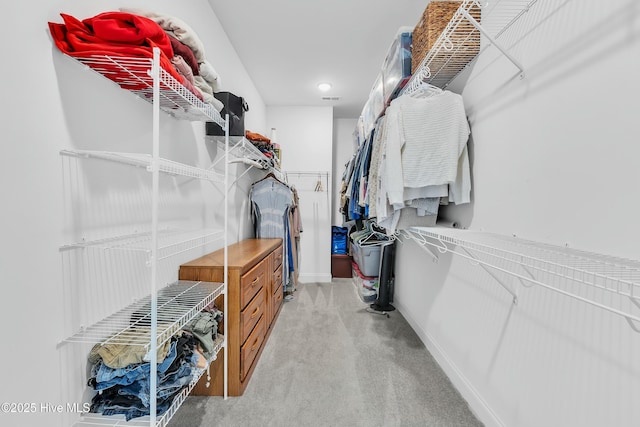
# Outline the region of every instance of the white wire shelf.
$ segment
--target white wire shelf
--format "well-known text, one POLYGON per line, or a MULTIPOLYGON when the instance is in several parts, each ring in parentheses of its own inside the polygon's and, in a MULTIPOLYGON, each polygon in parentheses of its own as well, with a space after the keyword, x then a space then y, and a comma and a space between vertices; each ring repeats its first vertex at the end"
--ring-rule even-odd
MULTIPOLYGON (((257 147, 244 137, 229 137, 230 142, 229 153, 231 155, 235 158, 242 159, 249 159, 261 164, 262 164, 264 169, 271 167, 269 160, 257 147)), ((225 143, 223 137, 211 137, 217 144, 220 149, 224 151, 225 143)))
MULTIPOLYGON (((88 413, 83 415, 81 419, 73 425, 74 427, 97 426, 116 426, 139 427, 149 427, 151 423, 149 416, 140 417, 127 421, 123 415, 111 416, 107 416, 100 414, 88 413)), ((155 427, 166 427, 172 418, 184 402, 207 369, 196 369, 191 381, 174 399, 168 410, 156 419, 155 427)), ((208 360, 207 365, 210 365, 211 361, 215 360, 220 351, 224 346, 224 336, 219 333, 214 343, 214 356, 208 360)))
MULTIPOLYGON (((177 281, 165 287, 157 292, 157 331, 156 342, 159 347, 185 326, 195 316, 224 292, 224 283, 193 281, 177 281)), ((150 295, 121 310, 65 339, 66 342, 101 344, 124 344, 144 347, 148 349, 152 340, 149 333, 151 322, 151 297, 150 295)))
MULTIPOLYGON (((150 103, 153 103, 153 79, 151 74, 152 58, 121 57, 104 55, 93 55, 85 57, 66 56, 80 62, 110 80, 114 82, 124 89, 132 92, 142 99, 150 103)), ((203 102, 162 68, 160 68, 160 96, 159 103, 160 109, 177 118, 192 121, 214 121, 224 128, 224 121, 219 112, 210 104, 203 102)))
MULTIPOLYGON (((171 229, 159 229, 157 234, 158 244, 157 259, 162 260, 206 245, 224 237, 224 230, 218 229, 202 229, 186 231, 171 229)), ((60 251, 82 248, 95 248, 105 250, 118 250, 151 253, 152 236, 152 232, 141 232, 120 236, 72 243, 60 247, 60 251)))
MULTIPOLYGON (((409 237, 421 245, 430 249, 433 256, 437 258, 437 252, 444 253, 449 252, 463 257, 483 267, 509 274, 520 280, 526 286, 537 285, 623 316, 634 330, 640 332, 638 326, 633 322, 640 322, 640 262, 621 258, 507 236, 485 232, 437 227, 413 227, 408 230, 409 237)), ((514 292, 507 286, 501 283, 514 297, 514 303, 518 303, 514 292)), ((495 279, 499 281, 498 277, 492 274, 495 279)))
MULTIPOLYGON (((230 137, 229 154, 239 160, 248 160, 248 162, 243 162, 249 165, 261 169, 268 170, 274 174, 279 179, 283 181, 287 179, 281 170, 273 166, 271 159, 267 158, 257 147, 244 137, 230 137)), ((225 150, 225 142, 223 137, 208 137, 216 141, 221 150, 225 150)), ((222 158, 212 164, 211 169, 221 160, 224 158, 222 158)), ((235 180, 238 181, 248 170, 235 180)), ((234 161, 230 159, 230 163, 234 163, 234 161)))
POLYGON ((522 68, 516 59, 511 57, 496 41, 509 27, 535 4, 538 0, 499 0, 492 2, 487 2, 476 0, 464 0, 423 60, 401 92, 401 94, 409 94, 416 90, 423 81, 443 89, 488 46, 481 47, 481 37, 484 36, 493 45, 497 48, 523 72, 522 68))
POLYGON ((241 138, 239 142, 235 144, 231 150, 231 152, 234 156, 251 159, 265 164, 266 167, 271 167, 269 160, 255 145, 245 138, 241 138))
MULTIPOLYGON (((153 155, 142 153, 130 153, 99 151, 82 150, 61 150, 59 154, 72 157, 97 159, 115 162, 122 164, 143 168, 152 173, 153 161, 153 155)), ((187 165, 166 159, 159 158, 157 163, 159 172, 170 175, 177 176, 182 176, 216 182, 224 182, 224 175, 209 169, 200 168, 187 165)))

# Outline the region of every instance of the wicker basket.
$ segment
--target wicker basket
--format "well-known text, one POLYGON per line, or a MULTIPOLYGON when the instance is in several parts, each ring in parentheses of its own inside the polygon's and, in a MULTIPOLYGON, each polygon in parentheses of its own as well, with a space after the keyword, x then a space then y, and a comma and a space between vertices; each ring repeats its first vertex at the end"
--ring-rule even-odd
MULTIPOLYGON (((423 60, 462 3, 459 1, 431 1, 426 7, 420 20, 416 25, 412 34, 412 74, 416 71, 423 60)), ((480 21, 480 10, 475 7, 469 12, 475 19, 480 21)))

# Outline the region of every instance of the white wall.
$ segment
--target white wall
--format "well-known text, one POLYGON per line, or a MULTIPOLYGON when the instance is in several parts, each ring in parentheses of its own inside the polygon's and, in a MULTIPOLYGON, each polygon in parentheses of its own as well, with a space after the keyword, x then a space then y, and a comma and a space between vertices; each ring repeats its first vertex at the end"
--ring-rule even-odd
POLYGON ((304 230, 301 237, 301 243, 299 276, 300 282, 326 282, 331 280, 331 186, 333 117, 332 107, 280 107, 270 106, 267 110, 267 122, 270 128, 276 128, 277 139, 282 151, 282 170, 292 172, 328 172, 329 178, 322 192, 313 192, 314 187, 309 185, 309 176, 289 174, 289 183, 297 187, 300 200, 300 211, 304 230))
POLYGON ((340 207, 342 177, 345 170, 345 166, 353 157, 356 146, 353 133, 356 129, 357 119, 335 119, 334 124, 333 151, 333 195, 332 218, 332 225, 339 226, 343 226, 343 214, 339 211, 340 207))
MULTIPOLYGON (((148 272, 140 256, 90 250, 59 252, 59 246, 79 239, 110 235, 115 231, 148 226, 149 175, 144 171, 98 161, 81 161, 60 156, 60 149, 83 149, 150 153, 151 147, 151 105, 114 86, 111 82, 61 55, 51 39, 46 22, 61 22, 61 12, 83 19, 116 7, 108 1, 60 1, 8 2, 1 7, 10 18, 4 27, 16 43, 8 43, 4 52, 14 65, 1 67, 5 98, 1 181, 4 203, 1 211, 2 235, 1 271, 5 294, 0 303, 0 319, 5 326, 0 395, 1 402, 36 403, 38 414, 0 414, 0 424, 28 426, 69 426, 76 414, 43 412, 40 403, 63 404, 81 402, 86 388, 86 358, 89 345, 59 344, 80 323, 118 305, 117 292, 140 291, 123 287, 145 285, 148 272), (87 298, 87 292, 94 292, 98 300, 87 298)), ((129 1, 126 5, 172 14, 188 22, 204 42, 209 59, 222 77, 223 88, 246 97, 251 108, 245 123, 257 131, 265 131, 265 106, 206 1, 182 3, 163 1, 129 1)), ((221 228, 221 185, 195 182, 185 179, 162 178, 162 219, 173 224, 221 228)), ((204 141, 204 124, 178 121, 161 112, 161 155, 190 165, 207 166, 221 155, 217 147, 204 141)), ((230 241, 248 237, 252 228, 247 205, 247 188, 258 175, 252 172, 235 185, 230 195, 230 241)), ((162 264, 161 277, 167 280, 177 277, 177 267, 184 259, 173 258, 162 264)), ((244 171, 244 166, 231 166, 233 177, 244 171)), ((221 246, 220 240, 207 248, 213 250, 221 246)), ((183 257, 197 257, 196 253, 188 252, 183 257)))
MULTIPOLYGON (((638 187, 640 180, 640 148, 637 143, 638 101, 640 90, 640 8, 637 1, 539 1, 502 38, 511 53, 523 63, 526 76, 519 80, 514 67, 490 47, 452 89, 462 91, 472 130, 473 204, 449 208, 443 211, 445 219, 456 220, 471 229, 489 231, 638 260, 640 233, 638 187)), ((459 258, 441 254, 438 265, 412 242, 399 246, 395 301, 486 426, 522 427, 548 426, 636 426, 640 417, 640 338, 622 317, 538 287, 525 288, 509 278, 506 283, 517 288, 518 304, 513 306, 510 295, 482 269, 459 258)))
POLYGON ((332 107, 303 107, 295 106, 289 107, 269 106, 267 110, 267 119, 268 127, 277 129, 277 139, 282 149, 282 170, 287 171, 330 171, 332 163, 332 149, 333 111, 332 107))

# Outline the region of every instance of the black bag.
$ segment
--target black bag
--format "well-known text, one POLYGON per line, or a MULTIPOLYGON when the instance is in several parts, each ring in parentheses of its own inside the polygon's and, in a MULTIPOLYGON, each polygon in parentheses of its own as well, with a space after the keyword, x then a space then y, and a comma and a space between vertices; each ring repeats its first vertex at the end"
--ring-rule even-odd
MULTIPOLYGON (((229 92, 220 92, 214 93, 214 97, 219 100, 225 105, 220 114, 224 120, 227 113, 229 115, 229 136, 245 136, 244 117, 244 113, 249 110, 248 105, 244 99, 229 92)), ((206 122, 206 135, 220 136, 224 136, 224 129, 215 122, 206 122)))

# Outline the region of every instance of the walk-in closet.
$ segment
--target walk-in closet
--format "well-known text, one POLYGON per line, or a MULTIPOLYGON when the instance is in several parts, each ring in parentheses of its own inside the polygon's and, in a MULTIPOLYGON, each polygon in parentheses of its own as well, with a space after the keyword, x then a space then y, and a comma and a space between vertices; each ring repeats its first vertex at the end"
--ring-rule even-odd
POLYGON ((357 426, 528 427, 632 427, 640 425, 640 203, 640 151, 636 129, 640 91, 640 3, 636 0, 328 0, 323 2, 194 0, 185 2, 139 0, 124 2, 54 0, 7 3, 4 118, 2 272, 5 287, 0 312, 4 325, 0 425, 34 427, 128 426, 133 427, 357 426))

